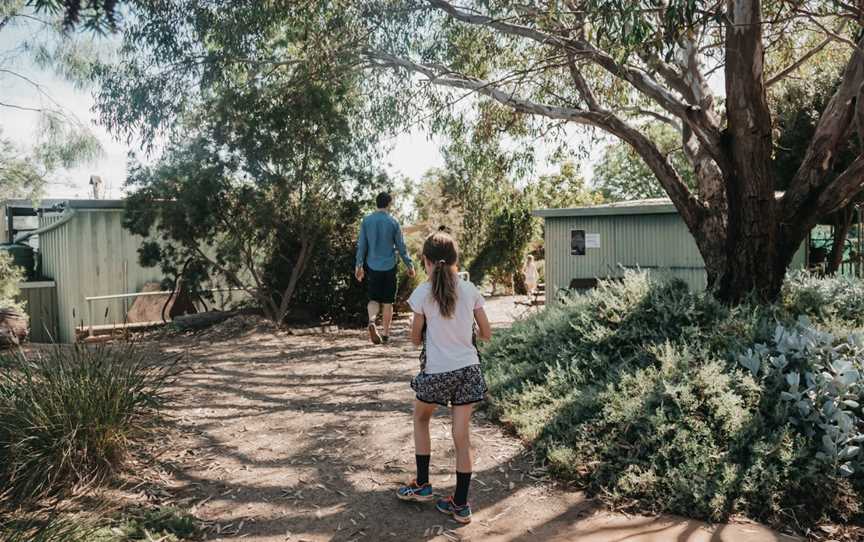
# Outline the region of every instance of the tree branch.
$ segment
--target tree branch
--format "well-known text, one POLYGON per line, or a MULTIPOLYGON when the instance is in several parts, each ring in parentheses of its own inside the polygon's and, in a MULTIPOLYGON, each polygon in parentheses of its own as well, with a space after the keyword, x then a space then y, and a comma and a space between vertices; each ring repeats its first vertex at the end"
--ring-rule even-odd
POLYGON ((514 24, 483 15, 469 13, 444 0, 428 0, 429 4, 458 20, 470 24, 489 27, 508 35, 519 36, 532 40, 542 45, 557 47, 578 58, 588 59, 612 74, 628 82, 639 91, 654 101, 661 107, 686 122, 703 143, 717 155, 716 159, 722 159, 720 152, 720 132, 706 120, 704 112, 697 106, 691 106, 681 101, 645 72, 634 67, 621 65, 610 55, 582 39, 559 36, 528 27, 514 24))
POLYGON ((834 41, 834 38, 829 36, 818 45, 803 55, 797 60, 768 79, 765 84, 766 87, 770 87, 783 79, 796 70, 814 56, 823 50, 829 44, 834 41))
POLYGON ((4 107, 18 110, 34 112, 41 113, 45 111, 42 109, 16 105, 3 102, 0 102, 0 107, 4 107))
POLYGON ((814 219, 818 220, 847 206, 855 200, 864 190, 864 155, 859 155, 847 169, 821 191, 815 203, 814 219))
POLYGON ((636 128, 630 126, 609 111, 587 111, 580 109, 555 106, 533 102, 499 88, 488 82, 463 75, 452 71, 438 72, 441 68, 418 63, 386 53, 366 51, 367 56, 378 61, 379 65, 406 69, 425 75, 433 84, 469 90, 488 97, 510 107, 518 112, 593 126, 605 131, 628 143, 640 156, 656 177, 675 205, 683 219, 692 228, 697 228, 705 214, 706 208, 690 191, 668 159, 649 138, 636 128))
POLYGON ((782 200, 784 225, 790 225, 797 220, 796 216, 806 207, 810 207, 828 178, 841 145, 847 143, 847 135, 855 116, 855 108, 864 98, 864 36, 853 51, 837 90, 822 113, 804 158, 789 187, 782 200))

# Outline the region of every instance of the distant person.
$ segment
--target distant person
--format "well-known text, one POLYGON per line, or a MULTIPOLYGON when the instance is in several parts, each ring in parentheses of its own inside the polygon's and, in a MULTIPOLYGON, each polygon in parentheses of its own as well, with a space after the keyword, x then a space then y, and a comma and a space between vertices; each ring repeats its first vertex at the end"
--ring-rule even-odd
POLYGON ((539 275, 533 255, 528 254, 522 272, 524 276, 524 282, 529 301, 531 297, 536 291, 539 281, 539 275))
POLYGON ((408 269, 408 277, 415 277, 413 262, 407 252, 399 223, 389 212, 393 197, 389 193, 383 192, 376 197, 377 211, 365 217, 362 221, 357 245, 355 275, 358 281, 366 279, 368 298, 367 308, 369 337, 373 344, 387 344, 389 340, 394 304, 397 291, 397 250, 408 269), (375 323, 380 310, 383 314, 383 333, 379 334, 375 323))
POLYGON ((473 467, 470 440, 470 421, 474 404, 483 400, 487 389, 480 365, 479 354, 475 345, 474 325, 477 324, 477 335, 482 341, 491 339, 491 328, 484 308, 484 298, 471 282, 459 279, 457 275, 458 250, 455 241, 446 233, 438 232, 425 239, 422 258, 429 280, 416 288, 408 300, 414 314, 410 338, 416 346, 423 345, 420 371, 410 383, 416 393, 413 422, 417 473, 413 481, 397 491, 400 500, 425 502, 436 498, 429 480, 429 467, 431 452, 430 419, 437 406, 452 406, 452 433, 456 454, 456 487, 453 495, 436 501, 436 509, 463 524, 471 522, 471 510, 467 500, 473 467))

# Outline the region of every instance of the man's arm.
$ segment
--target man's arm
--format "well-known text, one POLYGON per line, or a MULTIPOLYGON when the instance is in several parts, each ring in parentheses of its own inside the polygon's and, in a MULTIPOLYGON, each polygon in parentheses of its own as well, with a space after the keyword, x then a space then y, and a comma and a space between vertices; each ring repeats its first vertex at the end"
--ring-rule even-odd
POLYGON ((355 268, 362 268, 364 264, 368 245, 366 237, 365 228, 365 221, 361 223, 359 232, 357 246, 355 268))
POLYGON ((413 262, 409 254, 405 245, 403 236, 400 225, 394 221, 396 228, 395 243, 397 250, 406 266, 410 269, 413 269, 413 262))
POLYGON ((368 243, 366 238, 365 229, 365 220, 361 225, 358 237, 355 265, 355 276, 358 281, 362 281, 364 273, 364 266, 368 243))

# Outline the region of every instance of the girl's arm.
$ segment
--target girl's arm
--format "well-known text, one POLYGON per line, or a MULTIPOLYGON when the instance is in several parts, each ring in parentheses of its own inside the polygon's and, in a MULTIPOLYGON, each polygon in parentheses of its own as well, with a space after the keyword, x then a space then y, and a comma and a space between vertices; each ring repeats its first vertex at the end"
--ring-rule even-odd
POLYGON ((425 316, 422 314, 414 312, 411 330, 411 340, 412 344, 419 347, 422 343, 423 338, 422 337, 423 329, 425 322, 425 316))
POLYGON ((474 317, 478 327, 477 338, 484 341, 490 340, 492 335, 491 325, 485 312, 484 308, 481 307, 474 310, 474 317))

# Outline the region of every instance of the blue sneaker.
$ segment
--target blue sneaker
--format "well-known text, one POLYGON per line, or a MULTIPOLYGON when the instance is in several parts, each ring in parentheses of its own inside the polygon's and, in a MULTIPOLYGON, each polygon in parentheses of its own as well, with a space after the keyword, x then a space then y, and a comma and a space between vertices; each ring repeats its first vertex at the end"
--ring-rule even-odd
POLYGON ((457 506, 453 501, 453 497, 447 497, 439 500, 436 503, 436 509, 440 512, 446 514, 451 515, 454 520, 462 524, 467 524, 471 522, 472 516, 470 506, 467 502, 464 506, 457 506))
POLYGON ((421 486, 417 484, 416 480, 413 480, 410 484, 400 487, 397 492, 397 496, 401 501, 426 502, 433 500, 435 497, 431 484, 427 483, 421 486))

